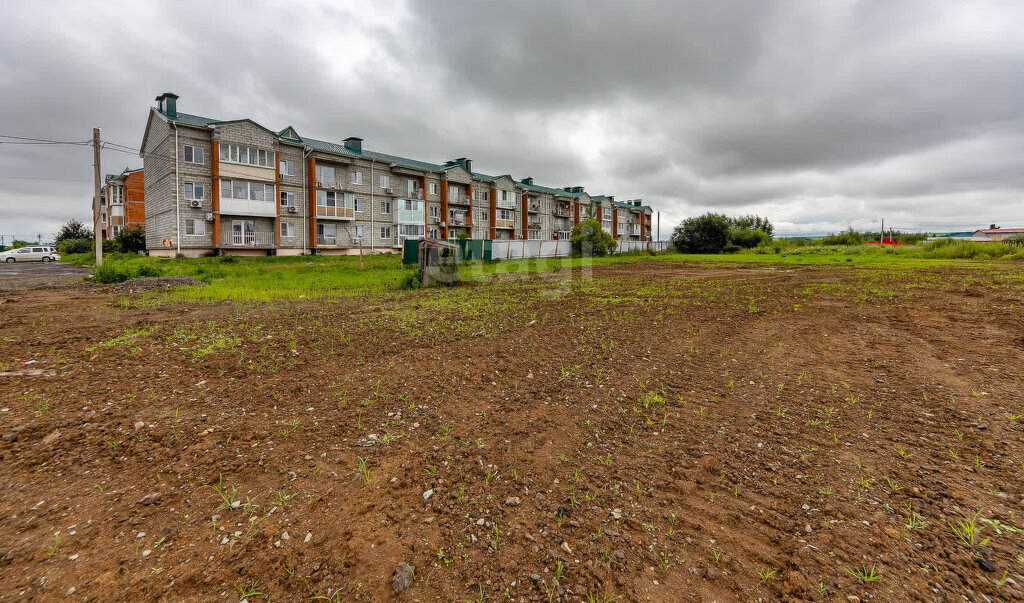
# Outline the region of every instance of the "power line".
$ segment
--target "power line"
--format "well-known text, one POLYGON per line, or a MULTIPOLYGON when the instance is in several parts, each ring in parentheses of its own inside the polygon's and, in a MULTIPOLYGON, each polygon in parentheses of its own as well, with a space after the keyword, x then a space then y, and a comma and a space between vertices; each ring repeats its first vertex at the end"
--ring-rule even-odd
POLYGON ((45 181, 68 182, 89 182, 89 180, 83 179, 61 179, 41 177, 8 176, 0 175, 0 178, 6 179, 25 180, 38 180, 45 181))
POLYGON ((0 134, 0 138, 5 138, 12 139, 12 141, 0 141, 0 144, 49 144, 72 145, 88 145, 90 141, 63 141, 48 139, 16 136, 12 135, 4 135, 0 134))

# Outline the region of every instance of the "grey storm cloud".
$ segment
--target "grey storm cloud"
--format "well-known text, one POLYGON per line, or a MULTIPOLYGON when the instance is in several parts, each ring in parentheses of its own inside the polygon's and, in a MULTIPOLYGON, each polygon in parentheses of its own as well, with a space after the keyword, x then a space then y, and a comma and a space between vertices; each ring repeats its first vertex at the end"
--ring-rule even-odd
MULTIPOLYGON (((361 135, 367 148, 434 161, 468 155, 480 171, 528 176, 553 186, 584 185, 589 192, 644 199, 663 214, 663 236, 682 218, 708 210, 769 215, 780 232, 816 232, 874 225, 880 217, 904 229, 966 229, 996 223, 1024 226, 1024 39, 1019 33, 1024 7, 1015 2, 952 3, 944 0, 722 1, 386 1, 179 3, 171 10, 157 2, 8 2, 0 29, 0 134, 83 142, 98 125, 107 141, 138 147, 152 99, 163 91, 177 92, 181 111, 227 119, 247 116, 275 130, 291 124, 304 136, 332 140, 361 135)), ((85 146, 15 145, 0 138, 0 236, 50 234, 68 218, 90 219, 91 151, 85 146)), ((139 156, 107 148, 101 157, 105 174, 141 165, 139 156)))

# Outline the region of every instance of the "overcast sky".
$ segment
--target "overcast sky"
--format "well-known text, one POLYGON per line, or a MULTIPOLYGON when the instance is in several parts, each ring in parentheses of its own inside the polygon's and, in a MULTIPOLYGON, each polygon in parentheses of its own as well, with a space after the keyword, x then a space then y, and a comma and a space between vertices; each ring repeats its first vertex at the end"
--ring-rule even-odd
MULTIPOLYGON (((459 1, 289 2, 28 2, 0 0, 0 135, 84 142, 98 125, 105 140, 138 148, 153 98, 166 90, 179 94, 178 111, 223 119, 249 117, 274 130, 293 125, 301 135, 330 140, 360 135, 365 148, 437 162, 467 155, 480 172, 536 178, 538 185, 584 185, 588 192, 643 199, 660 212, 663 237, 680 219, 710 210, 733 214, 754 212, 771 217, 780 233, 814 233, 886 223, 907 229, 963 229, 1024 223, 1024 3, 875 0, 597 2, 593 0, 520 2, 459 1)), ((92 153, 86 146, 9 144, 10 138, 0 138, 0 233, 45 238, 70 217, 91 221, 92 153)), ((143 165, 138 155, 104 150, 101 163, 105 174, 143 165)))

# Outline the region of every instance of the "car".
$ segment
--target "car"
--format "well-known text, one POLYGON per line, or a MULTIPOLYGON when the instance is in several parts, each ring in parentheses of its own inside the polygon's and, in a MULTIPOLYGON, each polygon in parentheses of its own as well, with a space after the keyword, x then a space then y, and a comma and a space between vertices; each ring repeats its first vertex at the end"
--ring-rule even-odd
POLYGON ((6 251, 0 254, 0 260, 10 263, 14 263, 20 261, 40 261, 46 263, 54 261, 59 261, 61 258, 54 247, 48 246, 26 246, 6 251))

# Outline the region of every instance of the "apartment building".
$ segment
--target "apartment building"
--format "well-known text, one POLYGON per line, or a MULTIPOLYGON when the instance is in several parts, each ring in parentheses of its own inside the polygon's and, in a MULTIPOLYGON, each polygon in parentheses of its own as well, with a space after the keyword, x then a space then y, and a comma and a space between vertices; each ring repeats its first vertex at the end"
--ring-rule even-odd
POLYGON ((123 228, 136 226, 145 228, 144 169, 126 169, 118 175, 106 174, 100 193, 101 235, 103 240, 112 239, 118 235, 123 228))
POLYGON ((590 197, 581 186, 554 188, 535 185, 532 178, 515 179, 510 175, 488 175, 473 170, 472 160, 462 157, 437 164, 364 149, 362 138, 351 137, 337 143, 301 136, 291 125, 275 132, 249 119, 221 120, 178 112, 176 94, 164 93, 150 111, 140 153, 144 160, 147 246, 152 255, 181 255, 194 257, 212 254, 267 255, 378 253, 399 252, 406 238, 568 239, 571 228, 580 221, 610 208, 609 220, 625 226, 607 229, 615 236, 631 240, 650 240, 651 208, 640 203, 619 203, 609 196, 590 197))

